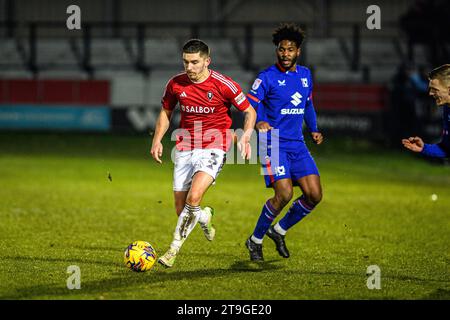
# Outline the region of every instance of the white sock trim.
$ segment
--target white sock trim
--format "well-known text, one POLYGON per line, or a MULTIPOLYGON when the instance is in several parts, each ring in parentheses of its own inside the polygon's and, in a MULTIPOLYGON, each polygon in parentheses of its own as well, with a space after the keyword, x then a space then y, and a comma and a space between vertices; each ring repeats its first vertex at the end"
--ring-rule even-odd
POLYGON ((286 233, 287 231, 282 228, 279 224, 278 222, 274 227, 274 230, 278 233, 282 235, 286 235, 286 233))
POLYGON ((178 252, 180 249, 184 241, 184 239, 180 240, 176 239, 174 239, 171 244, 170 247, 172 249, 176 250, 178 252))
POLYGON ((253 234, 251 237, 251 239, 252 241, 257 244, 261 244, 263 243, 263 239, 256 238, 253 234))

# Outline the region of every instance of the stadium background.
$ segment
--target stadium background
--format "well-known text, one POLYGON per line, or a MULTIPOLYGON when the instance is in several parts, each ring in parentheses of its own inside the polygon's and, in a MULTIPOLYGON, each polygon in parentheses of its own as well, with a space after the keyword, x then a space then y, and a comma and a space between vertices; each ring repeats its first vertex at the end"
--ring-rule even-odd
POLYGON ((281 21, 294 21, 304 26, 308 33, 303 49, 301 63, 312 69, 315 79, 315 103, 323 130, 342 131, 380 139, 386 138, 386 130, 397 137, 400 129, 402 134, 412 134, 406 127, 413 127, 430 138, 439 136, 440 113, 427 103, 424 72, 448 58, 448 41, 434 45, 421 40, 419 31, 438 37, 440 28, 433 14, 449 11, 445 1, 423 2, 403 1, 378 1, 381 8, 381 30, 369 30, 366 26, 368 1, 286 1, 281 5, 272 1, 190 1, 188 5, 182 1, 170 1, 163 3, 148 1, 80 1, 82 20, 82 30, 68 30, 66 25, 68 1, 12 1, 2 0, 1 4, 0 99, 2 105, 1 128, 66 128, 96 130, 133 130, 142 132, 154 128, 162 90, 167 80, 182 68, 179 52, 182 44, 191 37, 199 37, 211 44, 214 69, 235 78, 247 90, 257 71, 274 62, 273 47, 270 40, 271 31, 281 21), (78 106, 67 111, 66 118, 58 114, 58 107, 78 106), (423 17, 419 18, 414 10, 419 10, 423 17), (87 110, 79 106, 92 106, 87 110), (393 104, 389 95, 395 96, 393 104))
MULTIPOLYGON (((359 171, 361 179, 373 179, 396 172, 402 181, 401 188, 412 193, 413 201, 399 206, 408 207, 399 216, 409 220, 416 204, 428 201, 431 194, 438 193, 439 202, 425 205, 431 220, 436 214, 432 231, 418 234, 423 242, 433 233, 440 238, 429 250, 439 271, 432 270, 431 285, 426 291, 393 291, 389 294, 349 293, 342 288, 329 294, 325 291, 311 296, 299 292, 288 295, 279 292, 277 298, 421 298, 425 297, 448 298, 448 235, 438 226, 448 227, 449 169, 445 161, 426 162, 419 157, 401 151, 400 138, 412 135, 422 136, 427 142, 436 142, 441 132, 441 111, 427 95, 426 72, 438 65, 449 62, 449 40, 441 23, 450 14, 447 1, 376 1, 381 10, 381 30, 368 30, 366 26, 368 1, 320 0, 311 1, 235 0, 189 1, 99 0, 95 1, 27 0, 0 0, 0 133, 2 168, 2 246, 5 250, 2 264, 3 298, 80 298, 77 292, 67 296, 64 286, 43 274, 27 285, 16 276, 10 278, 11 264, 34 264, 38 270, 53 262, 61 264, 55 274, 64 279, 61 269, 72 260, 62 249, 53 260, 47 256, 47 246, 59 246, 47 228, 55 224, 64 231, 56 238, 77 248, 75 262, 84 263, 90 259, 83 252, 97 246, 107 251, 113 266, 122 241, 124 245, 140 237, 148 239, 153 231, 160 251, 169 240, 173 221, 156 217, 163 211, 168 215, 172 213, 168 145, 166 149, 166 167, 162 170, 153 163, 149 155, 151 136, 160 107, 160 98, 167 80, 182 69, 180 49, 185 40, 195 37, 205 40, 212 49, 212 68, 233 78, 247 91, 257 72, 276 61, 270 33, 280 22, 297 22, 308 31, 300 63, 311 68, 315 80, 314 99, 319 126, 327 138, 323 148, 310 146, 325 173, 342 171, 323 182, 327 191, 346 192, 350 205, 356 206, 365 189, 364 183, 346 187, 346 179, 359 171), (67 7, 73 3, 81 7, 81 30, 67 30, 67 7), (65 200, 68 194, 77 192, 85 189, 79 197, 70 195, 87 226, 75 221, 65 200), (137 229, 109 246, 105 243, 112 233, 122 229, 137 229), (27 254, 15 257, 14 251, 6 250, 16 241, 22 241, 27 254), (70 240, 63 237, 72 222, 79 233, 70 233, 70 240), (112 190, 97 182, 121 184, 119 189, 112 190), (89 210, 93 210, 101 222, 97 225, 89 210), (97 232, 102 239, 92 240, 97 232), (84 185, 81 181, 91 181, 92 185, 84 185), (48 214, 48 222, 40 216, 48 214)), ((209 198, 224 202, 220 192, 234 193, 237 185, 247 185, 258 199, 243 222, 241 237, 230 246, 246 259, 242 243, 259 211, 259 207, 268 196, 255 167, 253 180, 244 169, 231 166, 223 175, 223 188, 209 198), (254 184, 242 183, 243 176, 254 184)), ((209 298, 196 293, 134 296, 123 292, 109 295, 103 291, 104 284, 94 276, 86 298, 171 298, 209 298)), ((389 196, 389 179, 370 189, 389 211, 398 199, 389 196)), ((364 199, 357 211, 370 216, 380 208, 374 199, 364 199)), ((269 298, 263 294, 241 293, 234 296, 220 294, 212 297, 269 298)), ((126 282, 106 281, 115 291, 126 288, 126 282)), ((218 219, 226 231, 231 232, 233 223, 218 219)), ((240 114, 234 114, 236 128, 241 125, 240 114)), ((142 285, 128 275, 127 281, 138 287, 142 285)), ((421 268, 431 268, 427 262, 420 261, 421 268)), ((182 275, 172 276, 183 285, 182 275)), ((177 125, 179 117, 178 113, 171 124, 177 125)), ((414 219, 409 227, 418 227, 414 219)), ((247 205, 245 198, 236 202, 247 205)), ((419 267, 417 279, 422 280, 419 267)), ((170 272, 162 278, 170 279, 170 272)))

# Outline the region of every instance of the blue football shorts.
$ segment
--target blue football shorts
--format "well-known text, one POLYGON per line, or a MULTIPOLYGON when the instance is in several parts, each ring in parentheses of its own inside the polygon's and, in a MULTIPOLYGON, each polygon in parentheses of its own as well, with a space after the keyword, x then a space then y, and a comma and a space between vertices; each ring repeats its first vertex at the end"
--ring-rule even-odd
POLYGON ((272 187, 276 181, 287 178, 292 180, 293 185, 298 185, 297 180, 305 176, 312 175, 319 175, 319 172, 314 160, 306 146, 305 143, 300 143, 294 150, 293 148, 285 149, 281 146, 279 149, 278 158, 273 151, 269 149, 265 157, 261 158, 262 168, 266 185, 267 188, 272 187))

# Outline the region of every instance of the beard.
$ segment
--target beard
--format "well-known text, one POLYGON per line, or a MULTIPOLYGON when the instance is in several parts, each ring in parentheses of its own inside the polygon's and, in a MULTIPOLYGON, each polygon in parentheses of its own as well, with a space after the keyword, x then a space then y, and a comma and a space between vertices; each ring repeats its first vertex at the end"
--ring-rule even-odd
POLYGON ((279 63, 283 68, 288 69, 292 68, 295 64, 297 60, 298 56, 293 57, 295 58, 289 59, 287 58, 283 59, 279 57, 278 56, 278 61, 279 63))
POLYGON ((188 75, 188 77, 192 80, 196 80, 198 78, 198 74, 191 72, 186 74, 188 75))

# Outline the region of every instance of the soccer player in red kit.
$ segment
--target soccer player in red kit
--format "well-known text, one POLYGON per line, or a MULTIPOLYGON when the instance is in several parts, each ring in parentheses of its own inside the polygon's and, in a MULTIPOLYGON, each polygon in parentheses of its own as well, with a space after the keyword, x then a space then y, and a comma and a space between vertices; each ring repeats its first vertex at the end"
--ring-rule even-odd
POLYGON ((162 101, 162 108, 157 122, 151 149, 151 155, 157 162, 162 163, 161 159, 163 148, 161 141, 169 126, 171 116, 175 106, 179 104, 181 112, 181 121, 177 136, 175 156, 174 179, 173 186, 175 202, 175 207, 178 219, 174 234, 173 240, 168 251, 157 261, 165 267, 172 267, 176 257, 183 243, 198 222, 201 226, 208 240, 214 240, 215 230, 211 223, 213 209, 209 207, 201 209, 200 204, 203 197, 210 185, 214 183, 225 161, 226 152, 230 148, 233 139, 229 129, 232 123, 230 107, 233 105, 245 114, 244 127, 244 133, 237 144, 243 159, 250 159, 251 151, 249 140, 255 124, 256 114, 237 83, 229 78, 208 68, 211 62, 209 47, 203 41, 196 39, 191 39, 183 47, 183 61, 185 72, 179 74, 170 79, 166 86, 162 101))

